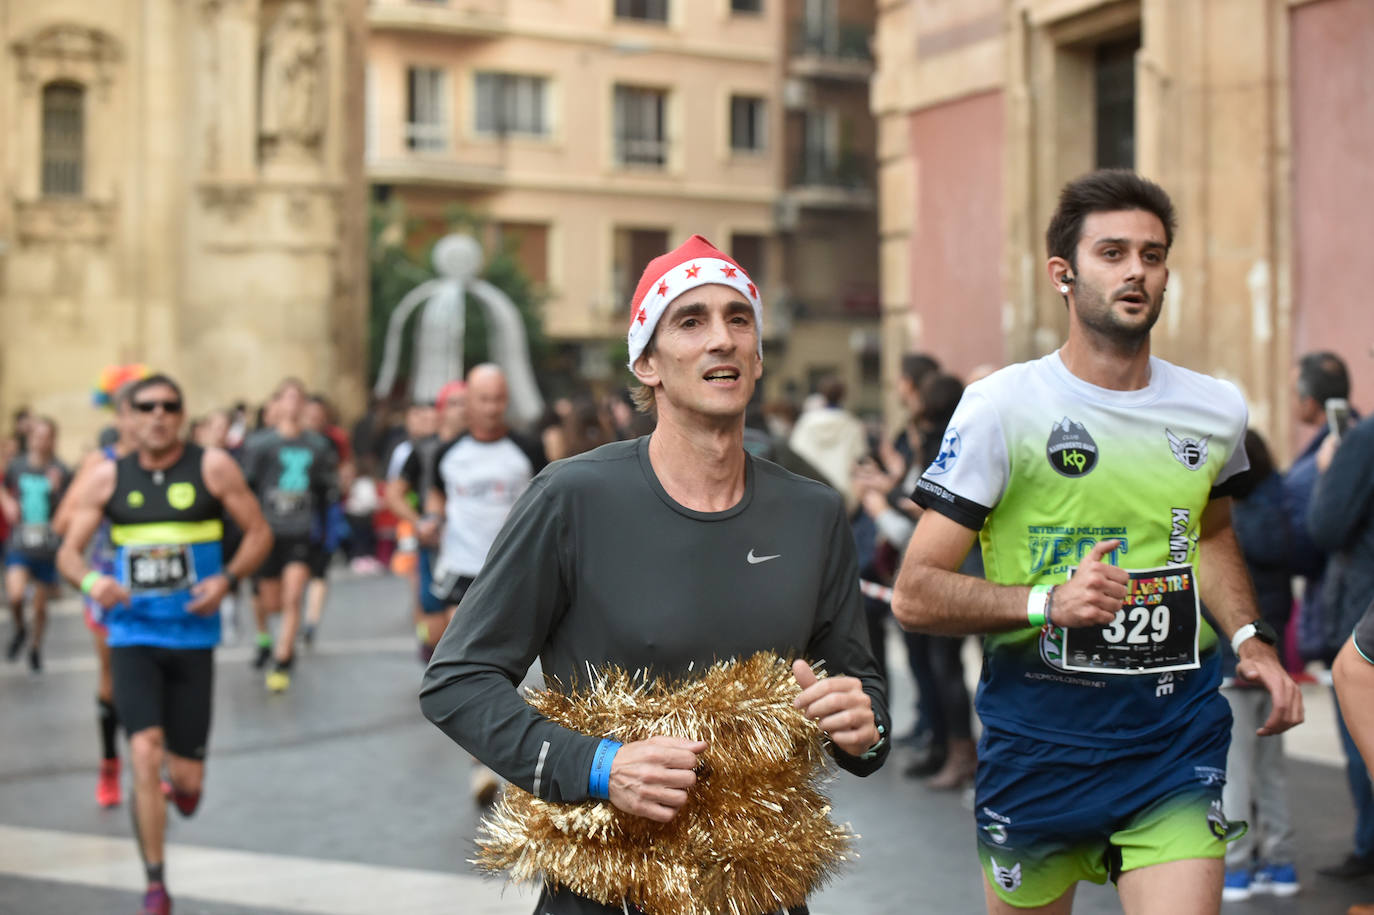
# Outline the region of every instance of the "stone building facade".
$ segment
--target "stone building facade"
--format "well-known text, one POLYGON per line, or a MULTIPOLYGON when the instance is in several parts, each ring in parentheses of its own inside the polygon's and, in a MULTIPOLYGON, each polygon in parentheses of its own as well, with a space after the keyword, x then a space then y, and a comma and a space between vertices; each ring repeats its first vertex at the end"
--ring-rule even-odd
POLYGON ((0 149, 8 197, 0 207, 0 405, 51 414, 64 426, 64 453, 75 453, 106 420, 89 407, 91 389, 105 364, 139 361, 170 372, 185 383, 193 414, 240 398, 261 399, 285 373, 330 391, 348 408, 362 402, 366 279, 361 107, 365 18, 364 0, 53 0, 41 4, 5 0, 0 30, 6 60, 0 75, 0 123, 9 139, 0 149))
POLYGON ((873 119, 868 104, 874 0, 374 0, 369 10, 367 174, 378 200, 397 201, 431 239, 455 205, 479 212, 492 222, 491 243, 513 245, 527 273, 547 291, 542 320, 573 380, 612 388, 629 380, 612 355, 622 350, 631 293, 646 261, 698 232, 730 252, 757 278, 766 298, 764 386, 768 396, 804 395, 822 373, 844 376, 859 403, 878 408, 877 241, 873 119))
POLYGON ((1064 306, 1044 274, 1044 231, 1062 183, 1099 165, 1127 165, 1160 182, 1173 196, 1180 218, 1164 314, 1154 336, 1156 354, 1238 382, 1248 397, 1253 421, 1284 454, 1300 433, 1292 428, 1291 365, 1301 352, 1325 347, 1345 356, 1356 379, 1356 403, 1374 407, 1374 310, 1367 306, 1357 268, 1374 220, 1374 175, 1366 164, 1374 127, 1374 4, 1351 0, 890 0, 879 4, 873 106, 878 119, 885 377, 894 380, 900 355, 911 348, 935 352, 957 370, 1036 357, 1056 347, 1067 329, 1064 306))

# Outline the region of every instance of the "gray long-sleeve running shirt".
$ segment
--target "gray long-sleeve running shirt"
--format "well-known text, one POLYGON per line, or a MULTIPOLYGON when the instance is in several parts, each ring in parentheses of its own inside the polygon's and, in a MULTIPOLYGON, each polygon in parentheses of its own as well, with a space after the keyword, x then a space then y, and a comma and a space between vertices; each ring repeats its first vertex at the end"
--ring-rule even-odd
MULTIPOLYGON (((646 438, 610 444, 547 467, 516 504, 426 671, 420 698, 424 714, 461 746, 510 781, 542 798, 565 803, 586 800, 593 754, 602 736, 572 732, 539 715, 524 702, 515 688, 537 655, 545 673, 564 684, 587 683, 587 671, 609 665, 675 677, 724 659, 745 657, 763 650, 823 663, 830 674, 860 677, 879 723, 890 731, 884 685, 869 645, 858 587, 855 549, 841 499, 833 490, 759 459, 748 457, 745 492, 737 506, 719 513, 700 513, 676 503, 652 472, 646 438)), ((886 755, 886 746, 870 760, 834 751, 838 765, 861 776, 878 769, 886 755)))

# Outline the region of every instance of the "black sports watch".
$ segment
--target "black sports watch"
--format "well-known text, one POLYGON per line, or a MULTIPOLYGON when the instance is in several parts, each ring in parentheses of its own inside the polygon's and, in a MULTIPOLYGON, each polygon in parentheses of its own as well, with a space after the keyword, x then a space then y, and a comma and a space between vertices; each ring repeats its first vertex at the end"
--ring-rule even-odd
POLYGON ((1251 637, 1255 637, 1267 645, 1274 646, 1278 644, 1278 634, 1273 626, 1261 619, 1247 624, 1236 631, 1231 640, 1232 650, 1238 655, 1240 646, 1251 637))

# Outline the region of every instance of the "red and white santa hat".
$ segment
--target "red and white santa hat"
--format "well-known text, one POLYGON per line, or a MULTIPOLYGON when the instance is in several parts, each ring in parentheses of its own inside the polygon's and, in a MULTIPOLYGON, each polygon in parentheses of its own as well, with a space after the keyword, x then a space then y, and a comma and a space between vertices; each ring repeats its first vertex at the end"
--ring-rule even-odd
POLYGON ((676 249, 654 258, 645 268, 634 294, 628 335, 629 363, 631 370, 652 337, 657 324, 670 302, 686 291, 706 284, 721 284, 737 290, 752 306, 759 335, 758 350, 762 357, 762 303, 759 291, 741 266, 701 235, 694 235, 676 249))

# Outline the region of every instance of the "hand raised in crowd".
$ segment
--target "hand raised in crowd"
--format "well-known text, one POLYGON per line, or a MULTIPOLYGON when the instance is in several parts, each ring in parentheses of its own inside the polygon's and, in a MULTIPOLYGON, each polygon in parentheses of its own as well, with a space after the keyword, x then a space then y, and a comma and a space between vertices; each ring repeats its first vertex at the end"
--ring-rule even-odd
POLYGON ((895 481, 886 474, 882 470, 871 458, 865 458, 856 462, 851 472, 851 485, 856 496, 860 497, 869 492, 875 492, 884 497, 895 486, 895 481))
POLYGON ((807 717, 817 721, 821 728, 835 745, 852 756, 860 756, 876 744, 879 739, 870 696, 862 689, 862 681, 852 676, 835 676, 819 679, 809 665, 802 659, 793 662, 793 673, 802 690, 794 702, 794 706, 802 711, 807 717))
POLYGON ((1314 457, 1315 464, 1319 473, 1324 473, 1330 465, 1334 455, 1340 444, 1340 440, 1335 434, 1328 434, 1319 447, 1314 457))
POLYGON ((616 752, 611 769, 609 784, 609 800, 617 808, 631 814, 664 823, 671 821, 687 800, 689 790, 695 783, 699 755, 708 748, 705 742, 665 736, 657 736, 644 740, 627 743, 616 752))
POLYGON ((1113 539, 1097 542, 1067 582, 1054 588, 1051 609, 1052 620, 1055 626, 1073 628, 1110 625, 1113 621, 1128 593, 1129 576, 1126 571, 1103 561, 1106 556, 1119 547, 1121 542, 1113 539))

